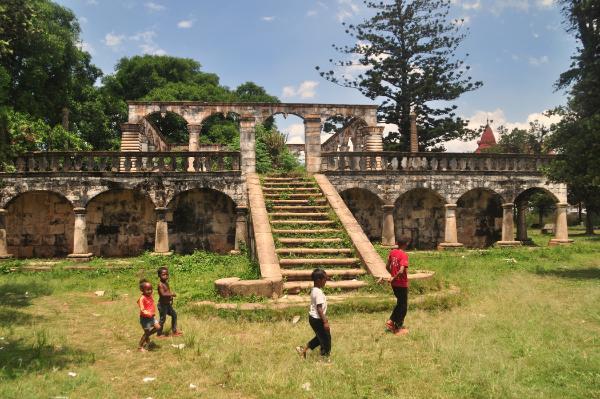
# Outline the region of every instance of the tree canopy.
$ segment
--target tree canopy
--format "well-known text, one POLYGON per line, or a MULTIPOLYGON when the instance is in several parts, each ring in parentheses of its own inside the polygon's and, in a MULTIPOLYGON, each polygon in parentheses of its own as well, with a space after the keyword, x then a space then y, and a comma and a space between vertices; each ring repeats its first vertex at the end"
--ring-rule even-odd
POLYGON ((469 67, 464 60, 456 57, 459 47, 466 35, 461 32, 461 24, 449 20, 448 15, 451 1, 447 0, 393 0, 384 2, 365 1, 366 6, 376 12, 373 16, 357 25, 346 25, 346 31, 356 42, 350 46, 333 46, 336 50, 348 57, 339 61, 330 60, 335 69, 319 73, 322 77, 338 85, 357 89, 370 99, 382 99, 378 114, 380 122, 398 125, 399 131, 388 134, 385 142, 387 149, 407 150, 409 145, 410 113, 416 112, 420 150, 441 150, 445 141, 472 135, 466 128, 467 122, 456 115, 457 106, 449 103, 464 93, 479 88, 483 83, 474 81, 467 75, 469 67))

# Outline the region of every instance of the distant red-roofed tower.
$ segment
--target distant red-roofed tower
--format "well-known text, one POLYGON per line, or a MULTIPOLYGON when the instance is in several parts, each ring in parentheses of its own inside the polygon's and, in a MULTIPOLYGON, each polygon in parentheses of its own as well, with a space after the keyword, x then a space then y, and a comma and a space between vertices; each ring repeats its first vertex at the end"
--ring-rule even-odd
POLYGON ((476 149, 475 153, 481 153, 482 150, 495 146, 497 143, 493 132, 488 122, 485 127, 484 131, 480 139, 477 143, 478 144, 478 148, 476 149))

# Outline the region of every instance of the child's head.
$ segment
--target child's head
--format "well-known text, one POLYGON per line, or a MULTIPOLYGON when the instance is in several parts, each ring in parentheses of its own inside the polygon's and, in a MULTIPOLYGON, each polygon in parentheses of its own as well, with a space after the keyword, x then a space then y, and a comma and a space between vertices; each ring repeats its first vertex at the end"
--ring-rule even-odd
POLYGON ((327 276, 326 271, 320 268, 317 268, 312 271, 311 277, 315 287, 321 288, 321 287, 325 286, 327 280, 327 276))
POLYGON ((165 266, 161 267, 157 270, 157 274, 161 281, 167 281, 169 277, 169 273, 167 267, 163 267, 165 266))
POLYGON ((139 286, 140 290, 144 295, 148 296, 152 294, 152 284, 146 279, 141 279, 139 282, 139 286))
POLYGON ((406 238, 399 238, 397 241, 397 245, 399 249, 403 249, 401 250, 407 249, 410 240, 406 238))

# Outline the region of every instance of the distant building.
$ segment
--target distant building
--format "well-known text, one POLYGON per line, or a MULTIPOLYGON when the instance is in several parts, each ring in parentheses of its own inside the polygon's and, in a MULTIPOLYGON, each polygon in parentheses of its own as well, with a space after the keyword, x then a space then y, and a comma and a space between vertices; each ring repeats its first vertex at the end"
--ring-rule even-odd
POLYGON ((479 153, 483 150, 494 146, 497 144, 494 133, 493 132, 488 122, 485 127, 484 131, 480 139, 477 143, 478 144, 478 148, 476 149, 475 153, 479 153))

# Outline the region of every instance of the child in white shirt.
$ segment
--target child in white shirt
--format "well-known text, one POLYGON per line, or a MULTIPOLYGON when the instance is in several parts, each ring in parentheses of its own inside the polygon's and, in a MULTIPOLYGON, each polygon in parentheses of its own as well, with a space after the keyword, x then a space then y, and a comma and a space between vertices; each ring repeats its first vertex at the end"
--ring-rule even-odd
POLYGON ((320 352, 323 357, 328 357, 331 350, 331 338, 329 322, 326 316, 327 308, 327 299, 322 290, 326 283, 327 279, 327 274, 323 269, 317 268, 312 273, 312 278, 314 285, 311 291, 311 302, 309 312, 309 324, 315 333, 315 337, 307 343, 306 347, 297 347, 296 349, 303 358, 306 358, 306 354, 309 349, 312 350, 320 346, 320 352))

